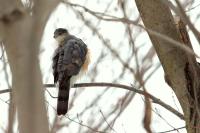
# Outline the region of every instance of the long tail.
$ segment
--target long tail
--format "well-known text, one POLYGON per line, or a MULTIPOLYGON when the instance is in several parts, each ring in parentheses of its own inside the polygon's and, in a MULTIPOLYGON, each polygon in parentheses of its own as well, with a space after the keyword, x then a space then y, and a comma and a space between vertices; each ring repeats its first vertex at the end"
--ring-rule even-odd
POLYGON ((70 90, 70 78, 66 80, 65 81, 60 83, 59 86, 58 98, 57 105, 57 114, 60 115, 65 115, 67 113, 68 109, 69 92, 70 90))

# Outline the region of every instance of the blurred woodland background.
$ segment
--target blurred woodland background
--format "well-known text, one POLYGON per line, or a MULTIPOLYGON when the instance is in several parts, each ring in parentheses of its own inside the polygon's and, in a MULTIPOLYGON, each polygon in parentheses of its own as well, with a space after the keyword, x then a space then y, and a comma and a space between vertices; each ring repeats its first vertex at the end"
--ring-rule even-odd
POLYGON ((196 0, 101 0, 87 0, 81 1, 59 0, 0 0, 0 93, 0 132, 17 133, 15 132, 26 133, 67 133, 150 133, 200 133, 200 85, 199 81, 200 75, 198 60, 200 51, 200 38, 199 34, 200 20, 200 1, 196 0), (56 47, 53 37, 53 33, 55 29, 60 27, 67 28, 70 33, 82 39, 87 45, 90 50, 91 60, 88 71, 73 87, 70 92, 69 112, 63 117, 56 116, 57 88, 53 85, 52 66, 52 60, 53 53, 56 47))

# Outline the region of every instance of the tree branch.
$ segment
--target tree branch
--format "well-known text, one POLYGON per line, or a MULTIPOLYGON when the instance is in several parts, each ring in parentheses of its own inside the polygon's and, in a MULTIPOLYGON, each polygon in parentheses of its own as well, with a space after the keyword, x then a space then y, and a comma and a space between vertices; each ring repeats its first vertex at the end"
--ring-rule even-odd
POLYGON ((5 90, 0 90, 0 94, 11 92, 11 89, 3 89, 5 90))
MULTIPOLYGON (((148 94, 150 99, 153 101, 151 102, 158 104, 174 114, 181 119, 184 120, 184 118, 183 114, 182 114, 169 105, 163 102, 163 101, 148 93, 143 91, 143 90, 136 89, 135 87, 131 86, 124 85, 120 84, 108 83, 102 82, 98 82, 100 83, 81 83, 75 84, 71 87, 73 88, 84 87, 112 87, 119 88, 135 92, 139 94, 144 95, 144 96, 148 94)), ((4 93, 11 92, 11 89, 4 89, 6 90, 2 90, 1 89, 0 94, 4 93)), ((53 84, 45 84, 44 87, 51 88, 51 87, 55 87, 55 85, 53 84)))
POLYGON ((103 86, 108 87, 114 87, 123 89, 131 91, 133 91, 139 94, 144 95, 148 94, 150 99, 152 100, 152 102, 156 103, 162 106, 168 110, 169 111, 173 113, 179 117, 180 119, 184 119, 183 113, 182 115, 181 113, 177 111, 169 105, 165 103, 159 99, 152 95, 146 92, 145 92, 142 90, 137 89, 131 86, 128 86, 120 84, 106 83, 100 82, 102 83, 84 83, 74 84, 73 88, 74 86, 74 88, 81 87, 105 87, 103 86))

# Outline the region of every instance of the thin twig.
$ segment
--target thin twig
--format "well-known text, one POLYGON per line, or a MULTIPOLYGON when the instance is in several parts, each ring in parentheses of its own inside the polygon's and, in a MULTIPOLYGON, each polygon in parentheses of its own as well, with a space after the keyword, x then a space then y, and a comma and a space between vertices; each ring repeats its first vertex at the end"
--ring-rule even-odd
MULTIPOLYGON (((198 58, 200 58, 196 53, 186 46, 179 42, 165 35, 152 30, 144 27, 144 26, 140 24, 139 25, 137 19, 136 21, 125 18, 121 18, 114 16, 93 11, 83 6, 76 4, 70 3, 65 1, 63 1, 67 4, 71 6, 78 7, 82 8, 83 9, 87 12, 92 15, 98 19, 104 20, 105 21, 118 22, 130 24, 137 26, 143 29, 151 34, 156 36, 159 37, 159 38, 171 43, 173 45, 178 47, 188 53, 197 57, 198 58)), ((194 28, 193 29, 192 31, 195 31, 194 33, 196 37, 197 32, 198 31, 194 28)), ((166 1, 164 0, 163 0, 164 2, 166 1)), ((87 22, 86 24, 88 24, 87 22)), ((198 38, 197 39, 198 41, 198 38)))
POLYGON ((50 93, 48 89, 44 90, 51 96, 49 97, 55 98, 59 98, 55 96, 54 96, 50 93))
POLYGON ((104 120, 107 124, 111 130, 112 130, 116 133, 117 133, 115 129, 113 129, 113 127, 109 124, 104 115, 102 111, 100 109, 100 112, 104 120))
POLYGON ((179 15, 184 22, 184 23, 188 25, 188 26, 194 34, 194 35, 199 43, 200 45, 200 39, 199 32, 194 26, 191 22, 190 20, 185 13, 184 10, 181 5, 179 1, 177 0, 175 0, 175 1, 177 5, 177 7, 174 6, 170 1, 162 0, 163 2, 164 3, 170 7, 177 15, 179 15))
POLYGON ((181 5, 179 1, 180 0, 175 0, 177 5, 178 11, 179 14, 177 15, 180 15, 183 20, 185 23, 185 24, 189 25, 188 26, 194 34, 194 35, 199 43, 200 45, 200 39, 199 32, 194 26, 191 22, 190 19, 189 19, 184 11, 184 10, 181 5))
MULTIPOLYGON (((73 88, 74 86, 74 88, 81 87, 104 87, 102 86, 109 87, 107 86, 112 87, 121 88, 126 90, 133 91, 137 93, 142 95, 146 95, 147 92, 142 91, 144 90, 139 90, 133 87, 128 86, 120 84, 106 83, 103 82, 99 83, 84 83, 74 84, 73 88)), ((183 114, 182 114, 173 108, 169 105, 165 103, 159 99, 152 95, 148 93, 149 97, 152 101, 153 102, 158 104, 162 106, 168 110, 169 111, 173 113, 181 119, 185 119, 184 118, 183 114)))
POLYGON ((186 128, 186 126, 182 126, 184 127, 180 127, 175 129, 165 131, 159 132, 153 132, 156 133, 167 133, 175 131, 186 128))
MULTIPOLYGON (((132 67, 131 68, 129 64, 125 62, 119 54, 110 44, 98 31, 98 29, 96 29, 96 27, 91 23, 85 23, 87 27, 91 29, 97 36, 102 42, 104 45, 105 46, 109 49, 112 54, 120 61, 120 63, 132 73, 134 74, 134 69, 132 67)), ((81 17, 82 20, 87 21, 84 16, 81 12, 78 12, 81 17)))
MULTIPOLYGON (((76 123, 82 126, 87 128, 96 133, 108 133, 106 132, 96 130, 89 126, 84 124, 81 122, 81 123, 76 121, 71 118, 66 114, 67 115, 62 116, 64 117, 75 123, 76 123)), ((52 109, 56 112, 56 109, 50 104, 46 101, 49 106, 53 108, 52 109)))
POLYGON ((200 6, 200 3, 195 6, 188 8, 190 9, 185 10, 185 12, 188 12, 195 9, 196 8, 200 6))
POLYGON ((157 110, 157 108, 151 110, 154 112, 159 118, 160 116, 161 121, 162 120, 169 126, 177 131, 177 133, 180 133, 178 129, 177 129, 171 124, 170 123, 170 122, 161 115, 157 110))
MULTIPOLYGON (((9 109, 8 121, 8 125, 7 129, 9 133, 13 133, 13 126, 15 118, 15 114, 16 110, 15 104, 14 102, 12 93, 9 93, 10 100, 9 109)), ((11 85, 9 83, 9 75, 7 71, 7 67, 6 58, 5 54, 4 49, 3 43, 1 43, 1 48, 3 53, 2 54, 3 65, 3 69, 5 74, 5 79, 9 88, 11 88, 11 85)))

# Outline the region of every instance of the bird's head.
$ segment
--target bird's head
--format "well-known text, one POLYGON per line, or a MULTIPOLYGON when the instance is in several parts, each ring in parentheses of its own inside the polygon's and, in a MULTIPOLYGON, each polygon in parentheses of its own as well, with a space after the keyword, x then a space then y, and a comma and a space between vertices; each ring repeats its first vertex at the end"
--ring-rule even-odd
POLYGON ((61 28, 59 28, 55 30, 53 38, 54 37, 58 42, 59 43, 63 42, 67 35, 68 37, 69 33, 68 33, 67 29, 61 28))

